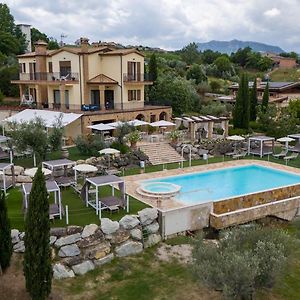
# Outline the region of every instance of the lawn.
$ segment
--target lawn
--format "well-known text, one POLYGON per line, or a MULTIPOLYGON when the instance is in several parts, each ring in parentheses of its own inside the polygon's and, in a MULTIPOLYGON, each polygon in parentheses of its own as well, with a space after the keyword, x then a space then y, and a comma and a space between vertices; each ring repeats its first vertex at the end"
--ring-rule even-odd
POLYGON ((300 69, 283 69, 279 68, 281 69, 276 69, 276 70, 270 73, 270 79, 273 81, 279 81, 283 82, 288 81, 298 81, 299 79, 300 73, 300 69))

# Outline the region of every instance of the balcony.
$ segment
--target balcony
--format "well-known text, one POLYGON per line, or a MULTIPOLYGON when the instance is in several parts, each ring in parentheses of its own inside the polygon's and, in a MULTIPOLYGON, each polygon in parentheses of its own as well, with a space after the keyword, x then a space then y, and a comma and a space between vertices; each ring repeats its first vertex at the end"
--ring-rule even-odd
POLYGON ((126 85, 126 83, 133 84, 153 84, 152 79, 152 78, 151 74, 147 73, 143 74, 142 73, 138 73, 132 74, 124 73, 123 76, 123 80, 126 85))
POLYGON ((71 73, 51 72, 53 73, 45 72, 37 72, 33 73, 19 73, 17 78, 13 80, 12 79, 12 83, 23 83, 23 82, 27 83, 36 82, 43 82, 56 84, 57 82, 64 83, 78 83, 79 81, 79 74, 77 73, 71 73))

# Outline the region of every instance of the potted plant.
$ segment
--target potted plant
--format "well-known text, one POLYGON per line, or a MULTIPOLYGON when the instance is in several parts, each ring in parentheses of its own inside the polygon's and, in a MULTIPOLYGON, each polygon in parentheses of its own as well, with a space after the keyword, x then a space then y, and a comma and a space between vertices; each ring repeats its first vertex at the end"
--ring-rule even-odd
POLYGON ((139 131, 137 130, 133 130, 135 131, 130 132, 127 137, 127 139, 130 143, 131 148, 136 148, 137 142, 140 141, 141 141, 141 136, 139 131))
POLYGON ((172 145, 175 146, 177 143, 179 139, 180 135, 180 131, 176 130, 174 130, 170 132, 168 137, 169 137, 170 140, 172 145))

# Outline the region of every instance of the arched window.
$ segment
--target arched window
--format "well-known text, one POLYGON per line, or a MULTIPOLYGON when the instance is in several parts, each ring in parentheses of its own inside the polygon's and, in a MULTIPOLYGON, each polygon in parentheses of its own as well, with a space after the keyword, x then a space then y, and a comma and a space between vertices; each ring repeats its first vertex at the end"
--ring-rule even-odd
POLYGON ((159 116, 159 120, 166 120, 167 118, 167 113, 165 112, 161 112, 159 116))
POLYGON ((139 120, 144 121, 145 120, 145 116, 142 114, 140 114, 136 116, 136 119, 139 120))

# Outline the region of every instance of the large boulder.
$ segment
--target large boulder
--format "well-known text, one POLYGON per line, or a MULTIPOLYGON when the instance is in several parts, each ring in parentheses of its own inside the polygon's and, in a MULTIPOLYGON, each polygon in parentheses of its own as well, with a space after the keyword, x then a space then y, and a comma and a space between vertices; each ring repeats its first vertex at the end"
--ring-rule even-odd
POLYGON ((140 223, 137 217, 138 216, 130 215, 125 215, 119 222, 120 226, 124 228, 125 229, 129 230, 134 228, 135 227, 140 223))
POLYGON ((107 235, 106 238, 107 239, 113 244, 119 244, 124 242, 130 238, 130 232, 126 230, 122 229, 119 229, 118 231, 110 235, 107 235))
POLYGON ((138 212, 139 217, 142 225, 147 225, 151 224, 154 220, 156 220, 158 216, 158 212, 157 209, 153 208, 146 208, 138 212))
POLYGON ((146 231, 150 234, 157 233, 159 229, 159 225, 157 221, 154 222, 144 227, 146 231))
MULTIPOLYGON (((21 166, 14 166, 14 172, 15 176, 22 175, 23 175, 24 172, 24 168, 21 166)), ((7 175, 11 176, 12 174, 11 168, 10 168, 6 170, 5 173, 7 175)))
POLYGON ((98 245, 86 248, 84 248, 83 253, 83 255, 84 259, 98 259, 103 257, 110 253, 110 248, 111 246, 109 242, 105 242, 98 244, 98 245))
POLYGON ((86 225, 83 230, 81 236, 82 238, 86 238, 94 234, 98 228, 98 225, 94 224, 88 224, 90 225, 86 225))
POLYGON ((84 248, 97 245, 105 241, 105 238, 103 232, 98 228, 93 235, 87 237, 77 242, 77 244, 80 248, 84 248))
POLYGON ((117 221, 113 221, 108 218, 102 218, 101 221, 101 229, 103 233, 108 235, 113 233, 117 231, 119 228, 119 223, 117 221))
POLYGON ((143 244, 139 242, 132 241, 128 241, 123 244, 115 248, 116 256, 119 257, 124 257, 126 256, 138 254, 142 252, 143 250, 143 244))
POLYGON ((19 183, 30 183, 32 182, 32 178, 29 176, 23 175, 19 175, 17 176, 16 177, 16 182, 19 183))
POLYGON ((137 240, 142 240, 142 231, 140 229, 136 228, 135 228, 131 230, 130 233, 132 239, 137 240))
POLYGON ((89 271, 93 270, 95 267, 92 261, 88 260, 79 264, 72 266, 72 268, 75 274, 78 275, 82 275, 88 272, 89 271))
POLYGON ((106 256, 99 259, 97 259, 93 261, 95 266, 98 267, 103 265, 112 261, 114 257, 114 255, 115 254, 111 253, 106 256))
POLYGON ((62 227, 53 227, 55 228, 50 228, 50 235, 56 236, 57 237, 61 237, 66 235, 67 233, 67 232, 66 228, 62 227))
POLYGON ((82 226, 72 225, 71 225, 67 227, 67 235, 73 235, 71 234, 81 233, 83 229, 82 226))
POLYGON ((68 269, 63 265, 59 263, 58 263, 54 265, 53 270, 53 275, 54 279, 59 279, 70 278, 75 277, 75 275, 73 271, 68 269))
POLYGON ((77 234, 69 235, 64 237, 58 238, 54 245, 58 248, 63 246, 66 245, 73 244, 77 242, 81 239, 81 234, 79 233, 75 233, 77 234))
POLYGON ((13 246, 13 251, 17 253, 24 253, 25 251, 25 246, 24 241, 21 241, 17 243, 13 246))
POLYGON ((157 244, 161 241, 161 236, 158 234, 152 234, 150 235, 149 235, 147 239, 144 243, 144 247, 146 248, 151 247, 157 244))
POLYGON ((12 229, 11 231, 11 235, 12 243, 15 244, 19 242, 20 241, 19 234, 20 234, 19 230, 15 229, 12 229))
POLYGON ((80 254, 80 250, 78 246, 75 244, 71 244, 73 245, 68 245, 61 247, 58 253, 59 256, 62 257, 71 257, 76 256, 80 254))
POLYGON ((66 265, 72 267, 70 266, 76 265, 82 262, 82 258, 79 256, 74 256, 72 257, 67 257, 62 259, 61 262, 66 265))
POLYGON ((57 238, 56 236, 50 236, 49 243, 50 241, 50 245, 52 245, 56 242, 57 238))

